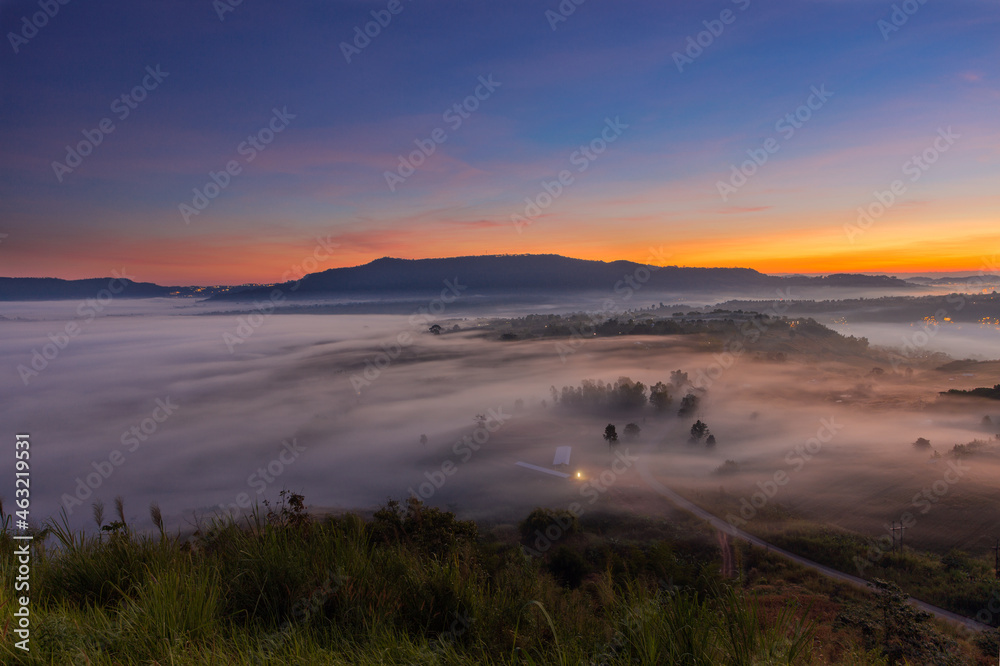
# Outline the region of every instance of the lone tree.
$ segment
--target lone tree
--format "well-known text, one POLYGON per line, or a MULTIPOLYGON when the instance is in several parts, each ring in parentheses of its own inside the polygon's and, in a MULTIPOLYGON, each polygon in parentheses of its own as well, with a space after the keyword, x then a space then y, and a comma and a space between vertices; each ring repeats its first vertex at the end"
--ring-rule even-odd
POLYGON ((714 448, 716 444, 716 439, 714 435, 713 434, 709 434, 706 440, 706 446, 709 448, 714 448))
POLYGON ((914 447, 918 449, 926 449, 931 447, 931 443, 928 439, 921 437, 916 440, 913 444, 914 447))
POLYGON ((442 327, 436 323, 428 328, 429 332, 435 335, 439 335, 442 331, 442 327))
POLYGON ((608 424, 605 429, 603 437, 609 444, 609 446, 615 446, 618 442, 618 435, 615 426, 612 424, 608 424))
POLYGON ((630 423, 625 426, 624 431, 625 436, 631 439, 635 439, 639 437, 641 430, 637 424, 633 423, 630 423))
POLYGON ((690 432, 690 440, 693 444, 699 442, 705 437, 709 430, 707 425, 699 420, 694 424, 692 426, 690 432))

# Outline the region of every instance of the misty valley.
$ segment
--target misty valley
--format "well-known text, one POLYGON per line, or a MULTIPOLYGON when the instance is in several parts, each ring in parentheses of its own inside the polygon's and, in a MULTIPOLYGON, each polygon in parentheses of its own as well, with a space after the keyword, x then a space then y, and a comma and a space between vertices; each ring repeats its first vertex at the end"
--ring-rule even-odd
MULTIPOLYGON (((187 539, 217 525, 251 524, 266 514, 286 523, 292 509, 329 521, 345 515, 412 522, 428 511, 462 520, 546 566, 561 584, 575 590, 609 564, 595 543, 700 543, 689 565, 760 587, 785 552, 863 581, 877 581, 884 599, 895 586, 972 626, 986 627, 1000 622, 993 558, 1000 515, 1000 407, 995 390, 1000 360, 949 357, 949 325, 995 349, 997 328, 981 316, 994 296, 966 295, 974 319, 917 316, 939 301, 911 297, 823 301, 741 300, 698 306, 651 302, 628 309, 532 314, 531 305, 508 303, 509 317, 482 317, 482 306, 412 307, 412 314, 302 314, 299 303, 265 311, 239 302, 221 311, 212 301, 142 300, 114 303, 32 376, 32 399, 13 393, 2 409, 30 425, 46 473, 34 482, 35 507, 69 530, 94 530, 95 509, 116 502, 116 529, 169 530, 187 539), (886 326, 901 344, 880 346, 859 333, 886 326), (871 311, 896 308, 902 313, 871 322, 871 311)), ((25 352, 50 333, 71 302, 9 303, 2 353, 9 366, 31 362, 25 352)), ((865 624, 842 610, 827 619, 855 629, 865 624)), ((928 629, 941 646, 953 640, 928 629)))

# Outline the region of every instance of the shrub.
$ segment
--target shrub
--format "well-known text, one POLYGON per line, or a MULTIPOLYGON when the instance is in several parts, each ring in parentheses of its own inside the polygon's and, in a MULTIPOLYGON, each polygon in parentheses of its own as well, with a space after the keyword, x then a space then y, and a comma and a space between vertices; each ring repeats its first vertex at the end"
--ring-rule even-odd
POLYGON ((580 586, 584 577, 588 572, 588 567, 586 561, 581 554, 567 546, 563 545, 557 549, 548 562, 547 568, 561 585, 574 589, 580 586))
POLYGON ((555 510, 539 507, 533 510, 519 525, 521 536, 526 539, 536 536, 536 532, 540 532, 544 535, 549 526, 555 525, 559 527, 562 534, 571 534, 579 531, 578 517, 568 510, 555 510))

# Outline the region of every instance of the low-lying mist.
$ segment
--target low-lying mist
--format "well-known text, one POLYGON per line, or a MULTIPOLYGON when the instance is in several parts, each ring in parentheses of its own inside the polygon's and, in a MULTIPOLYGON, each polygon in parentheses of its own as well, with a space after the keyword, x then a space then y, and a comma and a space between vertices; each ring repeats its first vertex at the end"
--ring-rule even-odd
POLYGON ((854 324, 830 324, 829 326, 842 334, 867 337, 872 344, 898 348, 904 351, 926 351, 943 353, 958 359, 993 360, 1000 358, 1000 325, 993 323, 936 323, 916 322, 902 325, 867 322, 854 324))
MULTIPOLYGON (((712 493, 740 499, 763 491, 769 506, 781 505, 821 521, 872 532, 914 507, 913 496, 944 477, 953 445, 994 438, 1000 407, 990 401, 940 399, 938 391, 995 384, 989 373, 947 373, 924 367, 905 374, 888 367, 876 372, 865 355, 790 355, 770 362, 750 351, 734 357, 708 336, 635 336, 501 341, 492 333, 485 337, 476 320, 440 320, 445 332, 436 336, 407 316, 388 315, 275 315, 250 321, 235 315, 185 316, 146 313, 139 316, 97 317, 60 348, 61 325, 52 317, 5 322, 0 354, 7 374, 0 416, 10 432, 31 433, 33 517, 38 520, 66 510, 72 526, 92 528, 90 503, 123 495, 128 519, 145 527, 148 503, 158 502, 175 527, 277 498, 282 488, 303 494, 311 508, 370 510, 388 499, 414 495, 465 516, 509 521, 521 519, 534 506, 597 508, 611 506, 666 516, 666 502, 643 479, 640 468, 666 486, 713 503, 712 493), (607 405, 570 406, 560 399, 563 386, 579 386, 584 379, 614 383, 621 376, 650 387, 660 381, 670 386, 671 406, 660 412, 648 403, 630 411, 607 405), (691 438, 691 426, 700 419, 715 439, 714 448, 691 438), (571 465, 556 470, 551 463, 557 446, 572 446, 571 465), (694 412, 678 417, 681 400, 690 392, 700 397, 694 412), (607 424, 615 425, 619 441, 612 447, 603 437, 607 424), (570 475, 565 478, 518 465, 518 461, 570 475), (45 363, 32 359, 52 340, 45 363), (931 449, 915 449, 918 437, 931 441, 931 449), (629 422, 639 426, 638 437, 625 434, 629 422)), ((978 520, 996 523, 997 471, 994 455, 987 452, 961 463, 969 468, 938 496, 913 532, 914 540, 946 526, 956 540, 972 540, 974 531, 955 528, 959 516, 973 507, 978 520)), ((3 480, 4 498, 13 498, 12 480, 3 480)))

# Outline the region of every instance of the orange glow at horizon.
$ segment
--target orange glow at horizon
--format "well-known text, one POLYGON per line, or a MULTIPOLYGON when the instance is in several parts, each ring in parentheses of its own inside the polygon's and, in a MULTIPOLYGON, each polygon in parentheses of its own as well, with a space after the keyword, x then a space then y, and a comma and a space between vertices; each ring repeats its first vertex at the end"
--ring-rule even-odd
POLYGON ((183 241, 154 239, 63 245, 54 253, 51 243, 44 253, 31 247, 9 257, 0 273, 13 277, 54 277, 76 279, 106 276, 123 268, 138 281, 173 286, 280 282, 328 269, 362 265, 384 256, 412 259, 494 254, 557 254, 581 259, 605 261, 624 260, 642 263, 696 267, 744 267, 767 273, 894 273, 998 271, 994 256, 985 256, 982 249, 1000 247, 1000 235, 983 233, 979 227, 960 229, 969 233, 942 240, 929 233, 900 240, 886 228, 852 245, 839 228, 785 230, 753 235, 679 238, 676 233, 659 234, 656 244, 637 242, 635 237, 657 237, 644 229, 603 241, 568 239, 560 228, 538 229, 538 234, 519 236, 506 226, 486 231, 486 236, 428 231, 348 233, 330 237, 334 245, 323 246, 316 237, 295 240, 202 238, 183 241), (51 266, 57 256, 62 270, 40 272, 39 266, 51 266))

